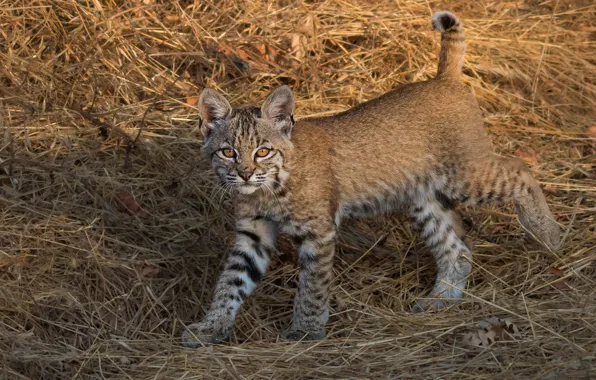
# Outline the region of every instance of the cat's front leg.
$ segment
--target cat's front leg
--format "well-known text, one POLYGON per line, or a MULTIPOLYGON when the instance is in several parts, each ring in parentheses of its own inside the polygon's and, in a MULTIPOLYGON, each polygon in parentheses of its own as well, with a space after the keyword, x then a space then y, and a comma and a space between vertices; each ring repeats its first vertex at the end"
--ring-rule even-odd
POLYGON ((193 348, 201 345, 220 342, 228 338, 234 323, 237 312, 242 303, 255 289, 260 279, 265 273, 271 254, 274 250, 277 233, 275 223, 262 218, 247 218, 240 220, 237 224, 237 231, 235 246, 228 256, 226 264, 216 286, 211 307, 201 322, 190 325, 183 334, 182 342, 185 346, 193 348))
POLYGON ((325 326, 328 320, 330 289, 333 277, 333 263, 336 234, 335 226, 331 225, 328 227, 318 228, 306 235, 299 248, 299 262, 300 272, 298 288, 294 304, 294 311, 292 321, 292 326, 282 335, 289 340, 317 340, 325 337, 325 326))

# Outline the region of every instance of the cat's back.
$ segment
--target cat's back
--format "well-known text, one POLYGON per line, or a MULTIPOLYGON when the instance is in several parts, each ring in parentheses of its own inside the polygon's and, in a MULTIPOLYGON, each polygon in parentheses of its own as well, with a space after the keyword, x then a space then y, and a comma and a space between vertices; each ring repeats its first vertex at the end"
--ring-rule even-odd
POLYGON ((428 81, 402 85, 377 98, 368 101, 339 114, 330 117, 306 119, 302 121, 308 134, 315 136, 317 143, 321 141, 323 134, 335 147, 341 156, 343 150, 346 156, 356 149, 378 149, 387 150, 390 146, 403 151, 405 155, 412 154, 421 154, 443 150, 452 150, 463 144, 469 149, 477 151, 490 147, 483 125, 482 116, 475 97, 467 87, 458 80, 444 79, 433 79, 428 81))
POLYGON ((297 135, 296 146, 298 151, 310 152, 303 159, 326 166, 331 165, 336 178, 349 192, 356 191, 363 184, 380 183, 392 178, 399 183, 405 173, 422 173, 431 171, 438 163, 446 159, 469 160, 491 151, 490 141, 483 127, 482 116, 476 100, 470 90, 458 80, 446 79, 433 79, 429 81, 403 85, 377 98, 361 104, 349 110, 331 117, 301 120, 296 126, 295 131, 297 135))
POLYGON ((432 79, 427 81, 401 85, 379 97, 358 105, 342 113, 326 118, 319 118, 312 121, 328 129, 331 134, 338 137, 342 135, 364 130, 390 133, 391 130, 410 131, 414 132, 424 130, 433 133, 437 126, 454 129, 465 127, 482 125, 481 116, 476 99, 468 88, 458 80, 444 79, 432 79))

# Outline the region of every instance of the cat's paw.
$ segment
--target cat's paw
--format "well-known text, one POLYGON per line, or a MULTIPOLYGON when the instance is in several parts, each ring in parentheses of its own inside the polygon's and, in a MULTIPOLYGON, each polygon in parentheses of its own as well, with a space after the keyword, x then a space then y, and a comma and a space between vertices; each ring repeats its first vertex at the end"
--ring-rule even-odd
POLYGON ((323 327, 318 329, 308 331, 304 331, 300 329, 295 328, 291 328, 287 330, 282 333, 282 338, 291 341, 298 341, 321 340, 325 338, 326 334, 325 328, 323 327))
POLYGON ((229 336, 229 328, 215 325, 215 324, 207 322, 202 322, 189 325, 183 333, 181 338, 182 342, 182 345, 188 348, 195 348, 207 345, 224 342, 229 336))

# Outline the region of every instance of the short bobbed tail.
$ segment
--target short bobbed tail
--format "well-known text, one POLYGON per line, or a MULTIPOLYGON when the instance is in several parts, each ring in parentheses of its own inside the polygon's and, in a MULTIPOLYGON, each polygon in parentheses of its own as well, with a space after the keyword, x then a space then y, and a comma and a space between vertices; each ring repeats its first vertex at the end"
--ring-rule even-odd
POLYGON ((441 33, 441 52, 440 50, 437 78, 458 78, 461 74, 466 46, 463 31, 463 26, 459 19, 452 13, 447 11, 442 11, 435 13, 432 17, 432 22, 433 28, 441 33))

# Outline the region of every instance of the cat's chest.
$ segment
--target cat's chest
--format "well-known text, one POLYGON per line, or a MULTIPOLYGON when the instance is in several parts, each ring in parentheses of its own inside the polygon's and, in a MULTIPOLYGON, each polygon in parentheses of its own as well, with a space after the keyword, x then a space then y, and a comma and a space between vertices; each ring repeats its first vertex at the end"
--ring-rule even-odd
POLYGON ((256 206, 256 213, 274 222, 282 233, 293 236, 304 236, 312 229, 313 219, 312 217, 307 217, 296 211, 291 202, 280 202, 278 201, 274 203, 261 203, 256 206))
POLYGON ((306 220, 302 220, 290 218, 280 218, 276 220, 273 219, 277 224, 281 232, 288 235, 296 237, 304 236, 310 232, 312 228, 312 221, 306 220))
POLYGON ((278 195, 274 197, 269 195, 258 197, 244 198, 247 202, 240 206, 245 210, 243 214, 263 217, 275 222, 280 232, 289 235, 297 237, 306 235, 314 229, 317 221, 325 216, 316 209, 312 209, 288 192, 282 195, 278 195))
POLYGON ((289 204, 283 207, 261 204, 258 208, 257 213, 262 216, 274 222, 281 233, 293 236, 303 236, 308 233, 311 229, 312 222, 311 218, 304 218, 294 212, 292 207, 289 204))

